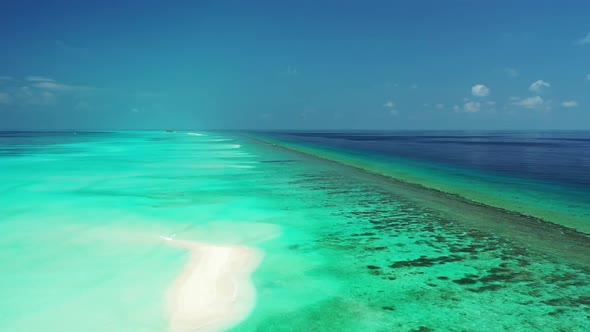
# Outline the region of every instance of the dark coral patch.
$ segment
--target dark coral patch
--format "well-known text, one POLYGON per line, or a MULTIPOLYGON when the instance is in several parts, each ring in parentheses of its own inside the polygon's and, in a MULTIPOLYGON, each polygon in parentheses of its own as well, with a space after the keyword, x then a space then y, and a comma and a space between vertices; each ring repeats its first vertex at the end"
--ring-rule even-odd
POLYGON ((389 248, 385 246, 381 246, 379 247, 372 247, 366 248, 366 250, 371 251, 380 251, 388 249, 389 248))
POLYGON ((415 329, 410 330, 409 332, 432 332, 435 330, 433 329, 425 326, 421 326, 415 329))
POLYGON ((519 275, 517 273, 501 274, 493 273, 491 274, 480 278, 480 281, 485 283, 492 282, 506 282, 510 281, 519 275))
POLYGON ((436 264, 444 264, 450 262, 455 262, 463 260, 463 258, 458 256, 453 255, 451 256, 442 256, 433 258, 429 258, 424 256, 414 260, 404 261, 398 261, 389 266, 393 268, 408 267, 430 267, 436 264))
POLYGON ((452 281, 455 283, 461 285, 469 285, 474 284, 478 282, 478 280, 466 277, 463 278, 454 280, 452 281))

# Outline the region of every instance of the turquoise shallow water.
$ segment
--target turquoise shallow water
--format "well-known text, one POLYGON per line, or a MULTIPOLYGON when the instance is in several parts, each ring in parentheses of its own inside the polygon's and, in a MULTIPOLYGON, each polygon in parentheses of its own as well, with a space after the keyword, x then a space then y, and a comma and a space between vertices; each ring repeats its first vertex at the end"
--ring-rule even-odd
MULTIPOLYGON (((249 317, 231 330, 235 331, 488 331, 519 330, 583 331, 590 328, 590 278, 586 261, 589 239, 541 225, 528 237, 508 235, 522 230, 488 227, 495 219, 524 218, 431 192, 411 188, 350 168, 261 143, 238 134, 208 133, 204 136, 157 132, 114 132, 73 138, 71 133, 61 133, 48 144, 46 138, 22 138, 3 144, 4 153, 0 160, 0 258, 2 262, 0 278, 0 331, 168 331, 163 301, 166 290, 186 262, 187 254, 161 242, 158 236, 173 234, 182 239, 253 245, 265 251, 265 258, 252 277, 258 293, 257 305, 249 317)), ((522 220, 523 227, 530 227, 530 220, 522 220)))

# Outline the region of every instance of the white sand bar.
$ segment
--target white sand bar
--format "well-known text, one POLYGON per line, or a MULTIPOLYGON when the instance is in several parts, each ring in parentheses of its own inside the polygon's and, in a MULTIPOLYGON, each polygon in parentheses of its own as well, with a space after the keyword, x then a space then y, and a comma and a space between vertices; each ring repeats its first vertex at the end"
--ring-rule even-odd
POLYGON ((168 294, 167 303, 171 332, 206 331, 218 331, 226 329, 246 318, 254 306, 256 299, 256 292, 249 276, 262 260, 262 252, 251 247, 232 245, 219 245, 179 240, 163 237, 169 244, 190 250, 190 259, 182 273, 174 283, 168 294))

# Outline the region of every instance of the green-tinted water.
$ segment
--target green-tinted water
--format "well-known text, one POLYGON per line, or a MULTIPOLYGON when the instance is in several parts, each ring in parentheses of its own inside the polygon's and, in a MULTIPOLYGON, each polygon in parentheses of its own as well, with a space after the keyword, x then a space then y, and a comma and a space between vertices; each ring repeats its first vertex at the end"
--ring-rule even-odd
POLYGON ((185 133, 118 133, 86 142, 59 145, 60 153, 37 151, 31 155, 0 158, 0 230, 4 236, 0 244, 1 278, 0 331, 167 331, 163 298, 169 285, 181 270, 188 256, 181 250, 166 246, 158 236, 173 234, 182 239, 253 245, 265 250, 265 258, 253 276, 258 293, 257 306, 246 321, 234 327, 233 331, 456 331, 547 330, 582 331, 590 328, 590 279, 584 257, 589 242, 575 234, 562 234, 543 242, 539 238, 552 233, 550 227, 540 227, 531 238, 506 236, 511 229, 486 227, 495 218, 505 218, 505 213, 461 201, 453 210, 443 208, 450 198, 397 184, 351 169, 233 135, 190 136, 185 133), (550 248, 560 240, 571 242, 553 256, 550 248))

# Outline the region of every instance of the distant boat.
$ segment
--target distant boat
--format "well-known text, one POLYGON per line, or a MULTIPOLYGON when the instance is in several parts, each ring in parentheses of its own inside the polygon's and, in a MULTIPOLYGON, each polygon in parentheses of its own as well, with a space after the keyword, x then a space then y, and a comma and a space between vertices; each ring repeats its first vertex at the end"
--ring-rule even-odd
POLYGON ((173 133, 177 131, 174 130, 165 130, 165 132, 173 133))

